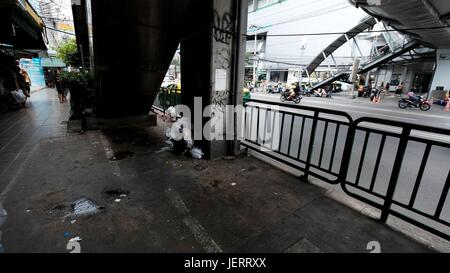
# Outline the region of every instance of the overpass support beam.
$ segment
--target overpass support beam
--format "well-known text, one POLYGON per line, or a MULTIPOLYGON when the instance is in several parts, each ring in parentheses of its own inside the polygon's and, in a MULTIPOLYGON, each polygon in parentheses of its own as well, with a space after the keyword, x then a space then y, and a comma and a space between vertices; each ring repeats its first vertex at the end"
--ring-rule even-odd
MULTIPOLYGON (((433 92, 433 91, 439 89, 437 88, 442 88, 445 90, 450 90, 450 78, 448 74, 448 71, 450 71, 450 48, 446 48, 448 49, 437 49, 436 56, 436 64, 433 78, 430 91, 433 92)), ((430 99, 432 96, 432 94, 430 94, 430 99)))
POLYGON ((237 137, 239 124, 234 114, 227 111, 227 106, 242 105, 242 92, 244 85, 244 78, 245 36, 247 25, 247 14, 248 4, 247 0, 225 1, 217 0, 201 1, 194 14, 206 14, 210 16, 198 16, 195 23, 194 33, 181 40, 182 99, 182 103, 190 107, 193 122, 193 134, 196 144, 202 147, 207 158, 213 159, 228 155, 234 155, 239 150, 239 143, 237 137))

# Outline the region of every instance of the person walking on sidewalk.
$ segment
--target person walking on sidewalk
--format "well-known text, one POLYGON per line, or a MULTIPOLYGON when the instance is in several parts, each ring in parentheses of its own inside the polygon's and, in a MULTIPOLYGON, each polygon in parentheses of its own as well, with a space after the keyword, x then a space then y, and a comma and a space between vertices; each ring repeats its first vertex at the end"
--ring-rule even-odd
POLYGON ((62 103, 66 102, 65 89, 66 89, 63 83, 61 76, 61 71, 62 70, 58 69, 56 71, 56 89, 58 94, 59 102, 62 103))
POLYGON ((26 70, 22 68, 20 72, 20 73, 23 77, 25 82, 25 89, 27 90, 24 90, 27 95, 27 97, 30 97, 31 91, 31 79, 29 75, 26 70))
POLYGON ((401 82, 400 85, 397 86, 396 91, 396 96, 401 96, 401 95, 403 92, 404 86, 404 82, 401 82))

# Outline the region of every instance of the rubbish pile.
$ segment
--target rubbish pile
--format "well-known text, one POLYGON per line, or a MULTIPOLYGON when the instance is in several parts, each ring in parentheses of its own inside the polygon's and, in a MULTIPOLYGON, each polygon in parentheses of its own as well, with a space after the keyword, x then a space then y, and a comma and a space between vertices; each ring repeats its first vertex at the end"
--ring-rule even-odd
MULTIPOLYGON (((191 155, 192 158, 197 159, 201 159, 204 155, 201 149, 194 146, 194 142, 193 142, 190 128, 191 124, 189 119, 185 118, 180 118, 172 124, 171 128, 167 128, 166 133, 167 140, 166 143, 168 150, 170 150, 177 155, 183 155, 187 153, 191 155)), ((172 115, 176 116, 176 112, 172 115)))

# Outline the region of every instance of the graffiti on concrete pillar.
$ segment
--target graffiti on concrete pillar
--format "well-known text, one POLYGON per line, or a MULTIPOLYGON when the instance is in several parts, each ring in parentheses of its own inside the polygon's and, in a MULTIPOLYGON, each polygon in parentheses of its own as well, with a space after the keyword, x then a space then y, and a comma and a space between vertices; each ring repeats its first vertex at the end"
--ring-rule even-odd
POLYGON ((213 94, 211 101, 211 103, 215 106, 217 106, 216 110, 220 110, 222 113, 227 104, 229 96, 229 92, 227 91, 214 91, 213 94))
POLYGON ((229 69, 231 65, 231 53, 229 48, 223 47, 219 47, 218 49, 217 47, 215 51, 216 55, 216 67, 219 68, 225 69, 229 69))
POLYGON ((218 12, 214 10, 214 37, 215 41, 221 43, 229 45, 231 43, 233 30, 233 17, 231 13, 227 12, 220 16, 218 12))

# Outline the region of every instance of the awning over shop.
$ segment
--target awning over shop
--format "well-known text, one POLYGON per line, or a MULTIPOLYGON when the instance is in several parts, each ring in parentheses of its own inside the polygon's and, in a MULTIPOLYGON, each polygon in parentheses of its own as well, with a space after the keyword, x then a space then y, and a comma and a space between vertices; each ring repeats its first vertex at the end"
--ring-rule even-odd
POLYGON ((42 33, 44 29, 44 23, 36 12, 26 0, 0 0, 0 43, 13 46, 16 49, 37 49, 46 50, 47 48, 44 41, 42 33))

